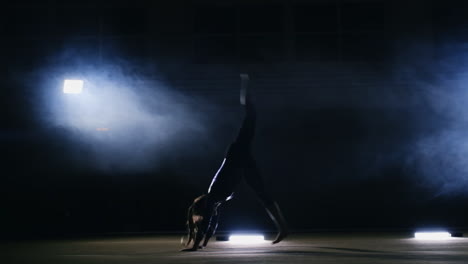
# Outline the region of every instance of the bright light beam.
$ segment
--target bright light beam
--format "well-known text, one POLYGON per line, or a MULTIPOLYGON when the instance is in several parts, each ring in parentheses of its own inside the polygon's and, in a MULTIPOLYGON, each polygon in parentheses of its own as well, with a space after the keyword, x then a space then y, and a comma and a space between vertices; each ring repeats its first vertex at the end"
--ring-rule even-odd
POLYGON ((229 236, 229 241, 233 243, 246 244, 253 244, 260 243, 264 242, 264 236, 262 235, 233 235, 229 236))
POLYGON ((83 80, 65 80, 64 83, 63 89, 63 93, 70 94, 79 94, 82 92, 83 88, 83 84, 84 84, 83 80))
POLYGON ((427 240, 442 240, 451 238, 451 234, 447 232, 416 232, 414 235, 416 239, 427 240))

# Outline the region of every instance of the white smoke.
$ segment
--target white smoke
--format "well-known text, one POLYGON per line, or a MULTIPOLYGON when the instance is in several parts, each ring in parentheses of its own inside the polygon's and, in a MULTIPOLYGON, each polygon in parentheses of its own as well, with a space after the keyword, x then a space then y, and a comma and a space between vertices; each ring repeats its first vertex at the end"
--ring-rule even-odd
POLYGON ((443 68, 444 72, 439 70, 437 78, 430 82, 419 82, 419 96, 424 110, 417 114, 420 120, 414 121, 422 123, 419 134, 413 145, 409 150, 408 165, 416 170, 419 175, 421 184, 436 191, 436 196, 443 195, 458 195, 466 193, 468 185, 468 92, 466 88, 468 82, 468 76, 460 73, 465 66, 454 70, 454 64, 451 69, 443 68))
MULTIPOLYGON (((186 96, 183 92, 172 90, 164 81, 145 78, 139 74, 127 69, 127 64, 116 65, 112 64, 89 65, 81 62, 71 67, 66 67, 59 63, 41 71, 42 78, 49 78, 41 88, 38 116, 43 124, 52 129, 62 129, 68 139, 81 153, 75 155, 83 155, 82 161, 98 168, 124 171, 145 170, 158 167, 165 159, 173 159, 189 155, 196 155, 197 146, 206 147, 210 133, 211 121, 206 114, 212 106, 206 103, 203 99, 186 96), (84 79, 83 94, 64 94, 62 90, 63 80, 69 78, 84 79)), ((69 151, 73 152, 72 146, 69 151)))

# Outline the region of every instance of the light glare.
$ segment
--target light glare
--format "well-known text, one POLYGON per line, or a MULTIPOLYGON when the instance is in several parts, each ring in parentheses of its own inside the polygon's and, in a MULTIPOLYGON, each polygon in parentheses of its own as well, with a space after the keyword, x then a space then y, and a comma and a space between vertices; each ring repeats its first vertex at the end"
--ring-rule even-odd
POLYGON ((229 237, 229 241, 233 243, 251 244, 260 243, 264 242, 264 236, 262 235, 232 235, 230 236, 229 237))
POLYGON ((63 92, 69 94, 79 94, 82 92, 83 86, 83 80, 65 80, 64 83, 63 92))
POLYGON ((417 232, 415 233, 415 237, 416 239, 429 240, 440 240, 447 239, 451 237, 451 234, 447 232, 417 232))

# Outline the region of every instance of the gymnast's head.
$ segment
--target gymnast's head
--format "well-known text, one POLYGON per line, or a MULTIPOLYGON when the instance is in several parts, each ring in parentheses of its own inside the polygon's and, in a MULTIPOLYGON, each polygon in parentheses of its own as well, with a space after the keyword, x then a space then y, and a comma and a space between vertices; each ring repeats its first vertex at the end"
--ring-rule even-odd
POLYGON ((207 218, 209 219, 207 207, 207 195, 205 194, 194 199, 194 200, 188 211, 187 221, 188 235, 188 240, 185 246, 188 246, 192 240, 194 240, 199 232, 204 232, 203 225, 207 218))

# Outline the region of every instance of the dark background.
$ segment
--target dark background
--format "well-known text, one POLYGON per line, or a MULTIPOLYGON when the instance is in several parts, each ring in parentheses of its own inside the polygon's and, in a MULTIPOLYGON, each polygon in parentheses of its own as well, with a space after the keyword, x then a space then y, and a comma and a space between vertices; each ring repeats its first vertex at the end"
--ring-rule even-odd
MULTIPOLYGON (((254 151, 267 186, 282 208, 293 231, 328 229, 415 229, 427 227, 462 229, 467 226, 468 146, 467 114, 464 86, 467 69, 468 4, 461 1, 347 1, 139 1, 24 1, 3 4, 0 13, 0 123, 1 167, 0 234, 7 237, 132 232, 170 232, 184 230, 186 209, 194 198, 205 191, 241 121, 242 110, 238 105, 239 72, 249 72, 259 117, 259 122, 254 151), (48 105, 38 103, 51 70, 63 65, 68 70, 88 64, 98 71, 102 65, 119 65, 125 74, 137 75, 144 80, 162 80, 170 90, 186 97, 203 99, 204 105, 189 104, 187 108, 200 112, 209 138, 178 134, 166 145, 176 146, 152 151, 153 155, 159 155, 158 165, 127 168, 112 165, 106 169, 94 165, 93 143, 75 140, 66 127, 51 125, 44 121, 42 109, 48 105)), ((274 229, 267 215, 250 190, 243 184, 235 198, 223 208, 220 230, 274 229)), ((99 159, 116 154, 100 153, 99 159)), ((117 163, 125 164, 125 157, 117 163)), ((125 147, 119 154, 125 156, 125 147)))

